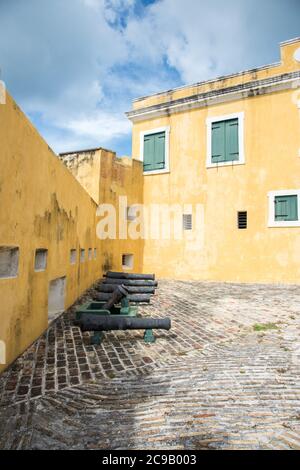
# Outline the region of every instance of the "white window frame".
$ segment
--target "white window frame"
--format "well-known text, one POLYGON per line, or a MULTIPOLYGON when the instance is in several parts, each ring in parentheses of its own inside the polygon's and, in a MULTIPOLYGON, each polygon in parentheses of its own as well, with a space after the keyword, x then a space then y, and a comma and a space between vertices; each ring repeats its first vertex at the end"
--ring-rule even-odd
POLYGON ((206 167, 211 168, 225 166, 240 165, 245 164, 244 134, 244 128, 245 112, 240 112, 238 113, 210 117, 206 119, 207 133, 207 150, 206 167), (230 120, 232 119, 238 119, 239 145, 239 160, 235 160, 226 162, 220 162, 212 163, 212 124, 217 122, 230 120))
POLYGON ((160 133, 165 132, 165 168, 163 169, 147 171, 143 172, 144 175, 162 174, 171 172, 170 171, 169 166, 169 153, 170 131, 170 126, 166 126, 164 127, 156 128, 147 130, 142 132, 140 132, 140 159, 143 163, 144 159, 144 137, 148 135, 156 134, 160 133))
POLYGON ((300 189, 295 190, 282 190, 270 191, 268 194, 269 207, 268 216, 268 227, 300 227, 300 189), (275 196, 290 196, 296 195, 298 199, 298 221, 275 221, 275 196))

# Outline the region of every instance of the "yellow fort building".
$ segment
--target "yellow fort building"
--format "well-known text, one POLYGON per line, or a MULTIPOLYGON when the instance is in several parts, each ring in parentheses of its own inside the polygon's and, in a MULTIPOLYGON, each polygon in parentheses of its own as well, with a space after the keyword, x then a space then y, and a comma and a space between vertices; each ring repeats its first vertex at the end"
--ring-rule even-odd
POLYGON ((184 237, 178 240, 145 240, 143 254, 143 270, 154 271, 161 277, 175 277, 181 279, 216 280, 246 282, 274 282, 299 283, 300 277, 300 50, 300 38, 281 44, 281 62, 251 70, 138 99, 133 104, 133 110, 127 114, 133 125, 133 158, 143 159, 143 201, 145 205, 152 203, 190 205, 201 204, 203 208, 202 223, 197 228, 203 231, 202 237, 191 236, 191 232, 196 229, 195 214, 184 214, 183 223, 184 237))
POLYGON ((137 99, 126 116, 133 122, 132 145, 132 158, 117 158, 113 152, 100 148, 55 155, 7 92, 5 103, 0 104, 0 199, 0 295, 2 303, 0 329, 0 372, 30 345, 60 313, 73 304, 79 296, 109 269, 139 272, 155 272, 158 278, 166 278, 261 283, 300 283, 300 38, 281 43, 281 59, 278 63, 137 99), (116 207, 118 220, 135 203, 146 209, 139 218, 140 226, 151 213, 151 223, 141 237, 122 237, 118 228, 116 239, 99 239, 96 231, 99 220, 97 209, 100 204, 111 204, 116 207), (166 219, 169 215, 161 208, 173 208, 177 236, 163 236, 166 219), (128 207, 120 208, 120 197, 126 198, 128 207), (157 219, 155 211, 157 206, 161 210, 157 219))

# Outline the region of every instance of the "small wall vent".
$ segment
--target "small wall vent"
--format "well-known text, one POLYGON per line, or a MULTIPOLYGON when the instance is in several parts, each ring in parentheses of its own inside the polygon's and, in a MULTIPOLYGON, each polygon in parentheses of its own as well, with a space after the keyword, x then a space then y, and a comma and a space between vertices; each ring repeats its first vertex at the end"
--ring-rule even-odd
POLYGON ((183 214, 183 230, 192 230, 192 214, 183 214))
POLYGON ((247 229, 247 211, 239 211, 237 215, 238 229, 247 229))

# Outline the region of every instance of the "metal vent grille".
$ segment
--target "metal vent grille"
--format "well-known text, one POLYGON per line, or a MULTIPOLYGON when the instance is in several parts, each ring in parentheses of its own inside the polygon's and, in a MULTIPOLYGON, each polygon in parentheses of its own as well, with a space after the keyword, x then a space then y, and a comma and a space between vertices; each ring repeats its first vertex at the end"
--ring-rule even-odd
POLYGON ((247 211, 241 211, 239 212, 238 213, 238 229, 247 229, 247 211))
POLYGON ((192 214, 183 214, 183 230, 192 230, 192 214))

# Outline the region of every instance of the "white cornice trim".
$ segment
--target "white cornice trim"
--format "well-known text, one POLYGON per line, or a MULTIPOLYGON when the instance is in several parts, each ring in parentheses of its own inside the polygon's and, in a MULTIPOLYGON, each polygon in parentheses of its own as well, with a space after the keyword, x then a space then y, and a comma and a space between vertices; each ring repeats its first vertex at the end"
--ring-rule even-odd
POLYGON ((233 87, 227 88, 215 94, 209 92, 200 94, 166 103, 163 103, 131 111, 125 114, 133 123, 136 122, 161 117, 193 109, 202 108, 213 105, 252 97, 281 91, 291 89, 295 89, 300 87, 300 71, 294 76, 287 78, 287 74, 280 80, 276 77, 258 81, 250 82, 243 85, 237 85, 233 87))
POLYGON ((210 79, 198 82, 180 86, 167 90, 149 95, 142 96, 134 99, 132 103, 137 103, 146 99, 163 96, 167 96, 172 93, 185 89, 198 88, 205 85, 211 84, 245 75, 254 74, 263 70, 269 70, 267 69, 278 67, 282 65, 281 61, 280 61, 258 67, 241 71, 234 73, 228 75, 220 76, 210 79))
POLYGON ((282 45, 287 45, 295 43, 300 42, 300 37, 295 37, 297 38, 293 38, 289 40, 283 41, 279 43, 282 47, 282 45))

